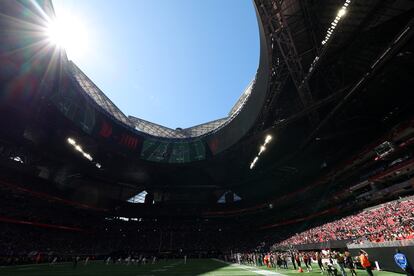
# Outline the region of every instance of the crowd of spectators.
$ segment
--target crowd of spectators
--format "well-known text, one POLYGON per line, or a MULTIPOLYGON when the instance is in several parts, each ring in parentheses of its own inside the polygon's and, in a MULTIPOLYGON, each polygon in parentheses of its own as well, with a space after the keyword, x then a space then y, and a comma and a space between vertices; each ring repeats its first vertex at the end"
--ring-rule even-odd
POLYGON ((408 199, 385 203, 377 207, 365 210, 353 215, 348 216, 341 219, 318 226, 297 234, 285 240, 278 244, 284 246, 326 242, 332 240, 353 240, 359 242, 379 242, 401 240, 414 238, 414 199, 408 199))

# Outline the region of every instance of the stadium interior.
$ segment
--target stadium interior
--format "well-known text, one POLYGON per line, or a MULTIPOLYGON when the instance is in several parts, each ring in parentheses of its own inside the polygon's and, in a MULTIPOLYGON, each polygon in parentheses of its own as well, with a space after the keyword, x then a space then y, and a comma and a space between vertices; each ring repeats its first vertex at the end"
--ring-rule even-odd
MULTIPOLYGON (((192 271, 170 272, 156 264, 151 275, 215 275, 206 273, 225 266, 235 269, 231 263, 253 267, 261 265, 267 274, 278 269, 277 260, 286 253, 291 267, 290 253, 306 263, 304 258, 322 250, 349 250, 356 257, 360 248, 369 252, 371 263, 375 261, 385 270, 408 274, 380 254, 386 248, 401 248, 414 264, 414 148, 414 97, 410 95, 414 85, 414 0, 325 0, 253 0, 260 37, 260 60, 256 75, 226 117, 185 129, 173 129, 125 114, 101 91, 75 63, 69 60, 64 50, 47 44, 43 28, 55 15, 52 0, 1 0, 0 8, 0 275, 35 275, 36 268, 27 271, 7 270, 19 265, 68 261, 76 259, 138 261, 151 258, 175 260, 202 258, 221 259, 213 264, 200 265, 192 271), (275 268, 262 259, 270 254, 275 268)), ((137 275, 134 270, 106 274, 97 270, 96 275, 137 275)), ((264 274, 244 269, 239 272, 218 275, 251 275, 264 274)), ((95 275, 70 272, 65 275, 95 275)))

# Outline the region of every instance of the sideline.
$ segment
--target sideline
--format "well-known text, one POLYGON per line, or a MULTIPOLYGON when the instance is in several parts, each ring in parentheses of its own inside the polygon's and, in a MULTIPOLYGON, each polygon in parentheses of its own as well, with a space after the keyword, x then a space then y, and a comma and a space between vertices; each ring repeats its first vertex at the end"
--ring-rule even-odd
POLYGON ((286 275, 276 272, 260 269, 258 268, 245 265, 242 265, 234 263, 230 263, 220 260, 221 259, 212 258, 212 260, 229 265, 230 266, 237 267, 254 273, 267 276, 270 275, 286 276, 286 275))
POLYGON ((28 267, 45 266, 56 266, 66 264, 74 264, 71 262, 61 262, 53 264, 47 263, 43 263, 35 264, 37 263, 30 264, 26 264, 8 265, 0 266, 0 268, 11 268, 28 267))

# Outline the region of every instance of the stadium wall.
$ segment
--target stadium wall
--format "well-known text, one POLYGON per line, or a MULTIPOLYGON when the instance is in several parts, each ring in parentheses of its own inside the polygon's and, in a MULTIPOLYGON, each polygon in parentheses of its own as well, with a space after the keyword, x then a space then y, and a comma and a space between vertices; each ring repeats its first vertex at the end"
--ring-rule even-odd
POLYGON ((400 273, 405 273, 402 269, 397 266, 394 261, 394 256, 396 249, 398 249, 405 254, 407 258, 411 265, 413 264, 414 260, 414 240, 405 240, 401 241, 395 241, 379 243, 350 244, 349 243, 348 248, 353 256, 358 256, 360 248, 364 250, 369 254, 369 258, 372 264, 376 261, 379 263, 380 269, 400 273))
POLYGON ((352 239, 348 239, 346 240, 332 240, 324 242, 307 244, 297 245, 293 245, 293 248, 300 251, 320 250, 327 249, 335 249, 346 248, 348 243, 352 242, 352 239))

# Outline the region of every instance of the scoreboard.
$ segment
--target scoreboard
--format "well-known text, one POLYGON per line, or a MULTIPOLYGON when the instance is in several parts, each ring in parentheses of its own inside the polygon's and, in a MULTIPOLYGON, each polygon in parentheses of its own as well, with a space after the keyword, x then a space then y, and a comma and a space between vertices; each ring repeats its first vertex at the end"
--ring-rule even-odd
POLYGON ((144 142, 142 147, 141 154, 141 158, 149 161, 161 162, 174 163, 185 163, 195 161, 204 160, 206 157, 205 143, 201 140, 183 141, 169 141, 152 138, 147 138, 144 142))

